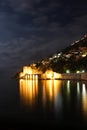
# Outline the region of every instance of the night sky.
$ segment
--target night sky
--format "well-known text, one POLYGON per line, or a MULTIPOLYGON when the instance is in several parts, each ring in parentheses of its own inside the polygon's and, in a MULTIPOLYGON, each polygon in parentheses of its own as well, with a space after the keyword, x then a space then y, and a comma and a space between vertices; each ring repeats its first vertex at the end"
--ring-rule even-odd
POLYGON ((21 69, 22 65, 27 65, 33 62, 35 62, 49 56, 49 55, 53 54, 57 51, 59 51, 72 43, 76 40, 80 39, 83 35, 87 33, 87 2, 83 0, 53 0, 0 0, 0 70, 7 70, 11 69, 16 70, 21 69))

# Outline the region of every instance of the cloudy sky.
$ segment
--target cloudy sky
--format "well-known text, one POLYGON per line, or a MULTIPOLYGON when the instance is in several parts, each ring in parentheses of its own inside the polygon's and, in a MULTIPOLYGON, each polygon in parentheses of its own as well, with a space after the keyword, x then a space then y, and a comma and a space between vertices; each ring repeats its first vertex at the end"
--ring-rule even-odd
POLYGON ((7 69, 12 68, 16 70, 21 68, 23 65, 27 65, 33 62, 35 62, 43 58, 55 53, 57 51, 59 51, 69 45, 76 40, 80 39, 83 35, 87 33, 87 2, 79 0, 28 0, 0 0, 0 70, 3 69, 7 69))

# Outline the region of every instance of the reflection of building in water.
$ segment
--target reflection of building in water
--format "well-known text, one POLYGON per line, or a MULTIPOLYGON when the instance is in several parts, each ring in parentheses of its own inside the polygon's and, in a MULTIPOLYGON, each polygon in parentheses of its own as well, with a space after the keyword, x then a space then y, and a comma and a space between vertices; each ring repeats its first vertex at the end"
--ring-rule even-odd
POLYGON ((82 105, 84 114, 87 115, 87 93, 85 84, 83 84, 82 87, 82 105))
POLYGON ((53 102, 56 108, 58 104, 58 98, 59 100, 58 96, 59 98, 59 93, 62 81, 60 80, 44 80, 42 81, 43 85, 43 102, 44 106, 47 105, 46 102, 49 101, 51 102, 49 103, 53 102))
POLYGON ((38 93, 38 80, 25 80, 21 79, 19 80, 20 84, 20 97, 22 102, 26 104, 33 104, 35 101, 37 97, 38 93))
POLYGON ((56 112, 58 112, 61 107, 61 94, 58 93, 60 93, 60 89, 62 82, 61 80, 39 80, 41 81, 35 80, 27 80, 21 79, 19 80, 20 86, 20 99, 24 106, 24 104, 25 104, 33 107, 37 105, 38 99, 38 98, 43 100, 40 100, 43 106, 44 107, 50 106, 49 107, 51 108, 53 104, 53 106, 56 112), (37 83, 40 82, 39 84, 37 83))

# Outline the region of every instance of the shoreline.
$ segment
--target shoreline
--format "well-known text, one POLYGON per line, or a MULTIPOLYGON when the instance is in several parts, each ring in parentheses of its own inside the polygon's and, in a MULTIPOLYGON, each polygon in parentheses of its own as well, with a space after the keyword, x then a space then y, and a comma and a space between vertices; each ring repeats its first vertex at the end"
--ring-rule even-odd
MULTIPOLYGON (((38 77, 37 81, 38 80, 76 80, 83 81, 81 80, 86 81, 87 81, 87 73, 77 73, 79 74, 75 73, 71 73, 67 74, 66 73, 62 73, 61 76, 62 77, 56 78, 51 78, 53 79, 49 78, 44 78, 38 77)), ((23 79, 26 80, 24 79, 29 80, 37 80, 35 79, 29 79, 18 77, 14 79, 23 79)))

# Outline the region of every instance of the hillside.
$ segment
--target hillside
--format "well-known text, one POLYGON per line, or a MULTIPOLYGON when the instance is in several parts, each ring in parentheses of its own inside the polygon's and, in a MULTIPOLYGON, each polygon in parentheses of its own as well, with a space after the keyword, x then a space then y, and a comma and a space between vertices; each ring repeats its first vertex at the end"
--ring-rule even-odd
POLYGON ((50 67, 53 71, 58 72, 64 73, 68 70, 70 70, 72 72, 76 72, 77 70, 82 71, 84 70, 87 71, 87 35, 84 35, 81 39, 76 41, 69 46, 57 53, 49 57, 38 62, 36 65, 38 69, 43 71, 44 72, 48 69, 50 69, 50 67))

